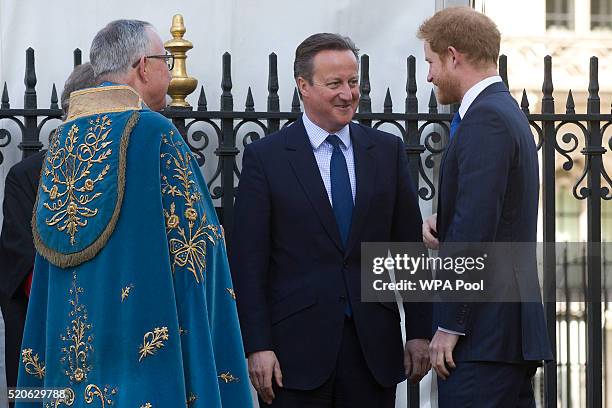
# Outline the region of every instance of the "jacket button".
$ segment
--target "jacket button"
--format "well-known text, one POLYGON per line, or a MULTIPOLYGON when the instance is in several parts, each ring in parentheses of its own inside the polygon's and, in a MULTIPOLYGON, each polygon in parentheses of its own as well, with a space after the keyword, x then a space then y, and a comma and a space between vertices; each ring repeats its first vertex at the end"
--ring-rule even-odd
POLYGON ((340 295, 342 296, 339 296, 339 300, 341 301, 345 301, 346 297, 344 295, 340 295))

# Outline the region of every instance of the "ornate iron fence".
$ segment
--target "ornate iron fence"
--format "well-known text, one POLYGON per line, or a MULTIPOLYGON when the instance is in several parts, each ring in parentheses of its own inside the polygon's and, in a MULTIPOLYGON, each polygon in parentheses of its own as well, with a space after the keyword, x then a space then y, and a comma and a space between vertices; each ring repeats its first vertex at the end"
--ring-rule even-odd
MULTIPOLYGON (((605 133, 612 123, 612 114, 601 113, 598 80, 598 58, 591 58, 586 114, 576 113, 572 92, 568 94, 565 112, 555 113, 551 64, 551 58, 547 56, 544 60, 544 75, 540 113, 531 113, 525 90, 520 105, 531 125, 541 157, 542 232, 544 242, 556 242, 556 206, 555 197, 557 168, 555 158, 563 157, 562 171, 570 172, 580 156, 584 161, 584 166, 573 188, 574 199, 586 201, 588 218, 587 231, 588 252, 584 266, 585 290, 589 299, 599 299, 602 292, 602 268, 601 259, 601 238, 602 202, 612 199, 612 181, 605 168, 603 158, 612 148, 612 136, 605 133), (560 133, 569 124, 579 132, 560 133)), ((196 108, 168 108, 162 113, 172 120, 182 134, 201 167, 213 154, 218 159, 216 167, 208 182, 212 197, 220 203, 218 209, 230 241, 234 218, 233 205, 237 181, 240 175, 239 155, 246 144, 278 130, 297 119, 301 113, 301 103, 295 89, 290 111, 280 111, 277 58, 273 52, 269 57, 268 95, 266 111, 256 111, 250 87, 243 110, 235 110, 231 74, 231 56, 226 52, 222 58, 222 91, 219 110, 210 112, 203 87, 196 108), (217 148, 212 151, 211 139, 216 139, 217 148), (213 133, 202 130, 200 125, 206 125, 213 133), (259 130, 245 131, 247 124, 259 130)), ((449 123, 456 106, 448 113, 440 112, 433 89, 428 100, 427 112, 420 111, 417 96, 416 61, 412 55, 406 61, 407 76, 404 113, 393 112, 393 103, 388 89, 382 112, 373 112, 370 96, 369 57, 363 54, 360 63, 361 75, 359 108, 354 120, 376 128, 387 125, 403 138, 413 180, 417 183, 419 199, 435 203, 437 166, 448 141, 449 123)), ((567 345, 572 339, 569 329, 564 333, 558 331, 557 324, 577 319, 586 324, 586 361, 583 367, 586 371, 586 406, 602 407, 602 369, 605 365, 603 357, 602 302, 586 302, 577 314, 568 303, 545 302, 545 312, 549 335, 554 345, 563 336, 567 345)), ((15 122, 22 139, 18 146, 26 157, 42 149, 41 130, 48 121, 61 118, 56 89, 54 84, 49 109, 37 108, 34 50, 30 48, 26 52, 26 63, 24 105, 22 109, 11 108, 6 83, 0 101, 0 118, 15 122)), ((545 407, 555 407, 560 400, 570 407, 571 376, 564 374, 560 380, 556 374, 569 372, 572 362, 568 351, 564 364, 555 361, 545 365, 540 398, 545 407), (564 392, 558 392, 558 384, 563 385, 564 392)), ((560 254, 553 249, 544 252, 544 299, 555 299, 556 280, 555 271, 560 254)), ((3 162, 3 150, 16 143, 9 130, 0 127, 0 166, 3 162)), ((409 406, 416 407, 419 401, 418 387, 410 386, 409 391, 409 406)), ((502 78, 508 86, 506 57, 501 55, 499 67, 502 78)), ((81 64, 81 52, 77 49, 74 54, 74 65, 81 64)), ((607 296, 603 306, 607 309, 607 296)))

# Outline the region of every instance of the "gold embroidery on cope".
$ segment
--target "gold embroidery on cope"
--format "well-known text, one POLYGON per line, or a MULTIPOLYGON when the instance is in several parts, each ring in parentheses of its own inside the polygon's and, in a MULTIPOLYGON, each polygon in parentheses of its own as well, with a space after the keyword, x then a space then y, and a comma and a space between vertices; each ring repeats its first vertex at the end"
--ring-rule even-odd
POLYGON ((98 213, 98 208, 90 204, 104 193, 94 191, 95 185, 104 178, 110 169, 110 165, 106 164, 98 173, 92 176, 91 171, 94 164, 102 164, 112 155, 112 149, 106 149, 113 142, 105 140, 111 130, 111 121, 106 115, 89 120, 90 126, 83 140, 79 140, 79 128, 73 123, 62 146, 57 138, 53 138, 43 171, 45 176, 51 178, 53 185, 49 188, 43 184, 41 189, 48 194, 48 199, 42 205, 54 215, 44 221, 49 226, 56 226, 57 230, 61 232, 65 231, 70 237, 71 246, 76 243, 76 236, 80 227, 85 227, 88 223, 88 218, 95 217, 98 213))
POLYGON ((87 404, 91 404, 95 401, 99 400, 102 408, 103 408, 107 405, 113 405, 112 397, 118 392, 116 388, 111 389, 108 385, 101 389, 95 384, 89 384, 86 388, 84 392, 84 399, 87 404))
POLYGON ((165 152, 161 154, 162 163, 173 173, 171 177, 162 175, 162 193, 183 201, 185 208, 183 215, 187 221, 186 226, 176 212, 178 208, 173 200, 169 208, 164 210, 170 253, 172 257, 172 271, 176 273, 176 267, 185 268, 193 275, 197 283, 204 279, 204 274, 206 267, 206 245, 208 240, 213 246, 223 237, 216 225, 207 223, 207 218, 202 205, 198 205, 202 196, 193 178, 191 161, 192 157, 189 153, 183 154, 181 150, 182 142, 176 142, 172 137, 174 132, 170 132, 170 138, 163 134, 162 143, 170 148, 171 152, 165 152))
POLYGON ((232 298, 232 299, 236 300, 236 295, 234 289, 230 288, 226 288, 226 290, 232 298))
POLYGON ((57 408, 61 406, 62 405, 68 406, 72 406, 74 403, 75 399, 75 395, 74 391, 70 388, 65 388, 64 391, 64 397, 58 398, 57 398, 51 403, 47 403, 45 404, 45 408, 57 408))
POLYGON ((164 345, 164 341, 167 341, 169 338, 168 331, 168 327, 163 327, 159 328, 155 328, 153 332, 148 332, 144 335, 142 347, 141 345, 139 351, 140 356, 139 361, 146 357, 154 354, 156 350, 162 348, 164 345))
POLYGON ((152 408, 152 404, 150 402, 146 402, 145 404, 140 406, 140 408, 152 408))
POLYGON ((84 305, 79 302, 79 295, 84 292, 83 288, 79 287, 76 280, 76 272, 73 272, 72 286, 69 291, 70 297, 69 302, 72 308, 68 315, 71 320, 71 325, 66 328, 65 334, 61 335, 61 340, 67 345, 61 349, 63 356, 60 360, 61 364, 67 367, 64 373, 69 378, 71 383, 75 382, 79 383, 87 379, 87 374, 93 369, 88 363, 89 355, 93 350, 92 342, 94 338, 89 333, 91 330, 92 326, 88 321, 88 314, 84 305))
POLYGON ((33 349, 30 348, 22 350, 22 359, 26 373, 39 378, 39 379, 43 379, 45 375, 45 366, 44 361, 39 361, 39 357, 38 354, 33 354, 32 350, 33 349))
POLYGON ((130 284, 130 285, 123 288, 122 287, 121 294, 121 301, 122 303, 127 299, 130 294, 131 289, 135 288, 133 284, 130 284))
POLYGON ((187 399, 186 401, 186 405, 189 407, 190 406, 197 400, 197 396, 192 392, 190 392, 190 394, 187 399))
POLYGON ((170 206, 170 212, 166 214, 166 225, 168 230, 170 230, 174 229, 178 227, 180 221, 178 216, 175 213, 175 204, 173 201, 170 206))
MULTIPOLYGON (((105 228, 92 244, 80 251, 67 253, 62 253, 48 246, 41 236, 38 227, 37 213, 33 213, 32 226, 33 238, 36 249, 43 257, 56 266, 66 268, 78 265, 93 258, 106 244, 113 232, 119 217, 123 199, 126 174, 127 149, 131 133, 139 119, 139 112, 132 112, 122 132, 118 151, 117 197, 111 217, 105 228)), ((61 125, 50 139, 51 150, 65 150, 59 147, 59 133, 63 133, 61 125)), ((52 186, 47 189, 50 193, 46 193, 41 189, 37 195, 35 206, 36 209, 40 201, 56 189, 52 186)), ((76 149, 81 155, 85 154, 89 148, 82 144, 76 149)), ((81 180, 86 191, 92 187, 93 179, 89 177, 91 183, 81 180)), ((66 193, 58 187, 54 196, 66 193)), ((53 158, 48 156, 45 161, 54 165, 53 158)), ((91 139, 86 138, 84 145, 91 144, 91 139)), ((94 160, 101 159, 98 155, 94 160)), ((71 102, 71 109, 75 103, 71 102)), ((68 197, 62 201, 67 202, 68 197)))
POLYGON ((239 381, 239 378, 233 376, 230 372, 225 372, 227 373, 222 373, 217 377, 219 378, 226 383, 237 382, 239 381))

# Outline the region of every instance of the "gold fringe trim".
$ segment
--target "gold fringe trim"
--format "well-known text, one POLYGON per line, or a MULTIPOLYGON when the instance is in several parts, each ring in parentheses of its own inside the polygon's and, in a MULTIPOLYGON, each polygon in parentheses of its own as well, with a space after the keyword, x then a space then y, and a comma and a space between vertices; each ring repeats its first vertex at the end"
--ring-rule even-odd
POLYGON ((48 247, 41 239, 37 226, 37 215, 36 211, 40 197, 40 188, 38 192, 32 220, 32 228, 35 247, 40 254, 52 264, 62 268, 74 267, 94 258, 105 245, 114 231, 117 222, 120 214, 124 194, 125 186, 127 151, 132 130, 136 126, 140 115, 138 111, 134 111, 128 120, 122 134, 120 144, 118 169, 117 184, 117 198, 115 207, 112 215, 105 229, 91 245, 84 249, 78 252, 66 254, 58 252, 48 247))

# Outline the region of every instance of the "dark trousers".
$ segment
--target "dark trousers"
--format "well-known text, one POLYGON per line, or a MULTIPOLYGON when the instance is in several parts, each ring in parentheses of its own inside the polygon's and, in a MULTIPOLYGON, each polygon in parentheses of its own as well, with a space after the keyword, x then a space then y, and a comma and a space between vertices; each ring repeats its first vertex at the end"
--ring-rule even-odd
POLYGON ((463 407, 486 408, 536 408, 535 403, 532 382, 536 369, 536 365, 499 363, 491 362, 459 362, 447 380, 438 379, 438 398, 439 408, 459 408, 463 407))
POLYGON ((361 349, 354 324, 351 319, 346 319, 344 325, 342 341, 335 369, 329 379, 319 388, 305 391, 274 387, 275 398, 272 405, 267 405, 260 398, 259 402, 260 407, 287 408, 394 408, 396 387, 383 387, 378 384, 368 368, 361 349))
MULTIPOLYGON (((17 383, 18 368, 21 355, 21 344, 27 311, 28 299, 25 294, 20 291, 15 298, 8 299, 4 295, 0 295, 0 306, 4 320, 5 328, 5 356, 7 384, 8 387, 15 387, 17 383)), ((8 405, 13 408, 13 402, 8 405)))

